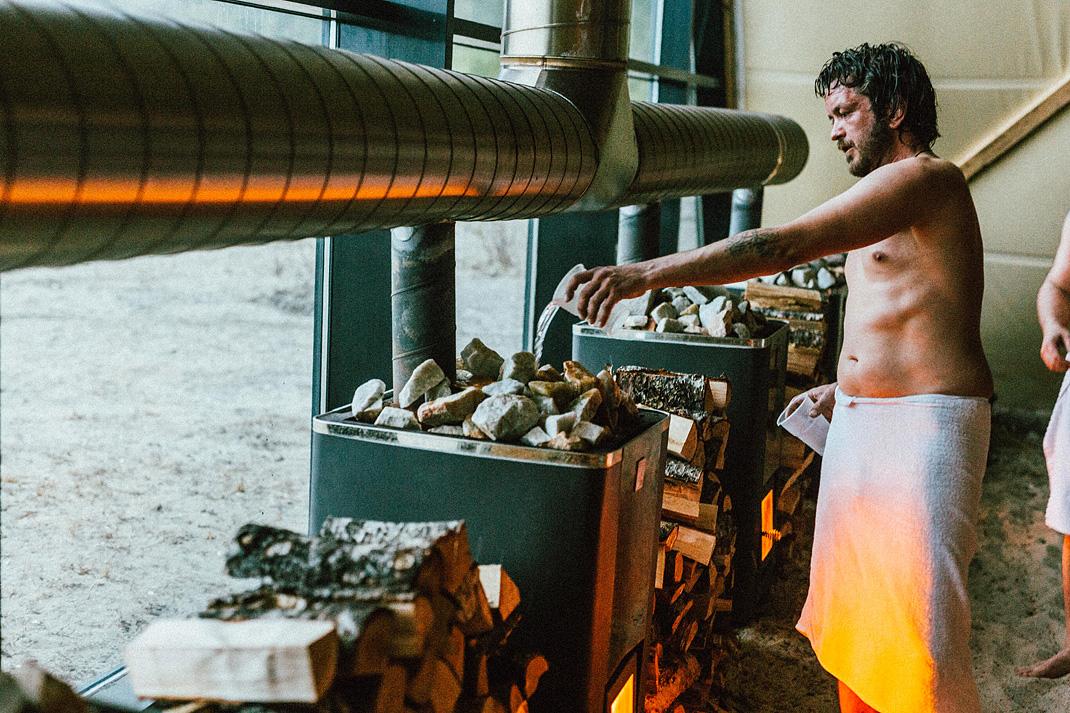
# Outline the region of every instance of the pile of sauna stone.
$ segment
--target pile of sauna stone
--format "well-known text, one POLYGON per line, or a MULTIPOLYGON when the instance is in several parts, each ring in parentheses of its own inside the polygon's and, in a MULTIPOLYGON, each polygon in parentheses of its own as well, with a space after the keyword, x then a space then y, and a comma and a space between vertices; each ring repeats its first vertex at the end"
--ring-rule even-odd
POLYGON ((731 295, 723 286, 686 286, 653 290, 646 294, 641 313, 624 318, 623 327, 627 329, 654 331, 662 333, 677 333, 703 335, 716 337, 748 339, 762 335, 766 325, 764 316, 751 309, 748 301, 731 295))
POLYGON ((521 351, 505 358, 475 338, 462 350, 453 383, 432 359, 419 365, 394 400, 387 401, 385 382, 374 378, 357 388, 351 406, 351 418, 376 425, 466 438, 504 442, 569 451, 582 451, 613 447, 634 435, 639 415, 634 401, 620 390, 608 367, 594 374, 577 361, 565 361, 561 372, 552 365, 539 365, 532 352, 521 351))
POLYGON ((839 254, 818 259, 775 274, 758 278, 762 282, 775 285, 817 290, 830 290, 847 285, 844 274, 845 254, 839 254))

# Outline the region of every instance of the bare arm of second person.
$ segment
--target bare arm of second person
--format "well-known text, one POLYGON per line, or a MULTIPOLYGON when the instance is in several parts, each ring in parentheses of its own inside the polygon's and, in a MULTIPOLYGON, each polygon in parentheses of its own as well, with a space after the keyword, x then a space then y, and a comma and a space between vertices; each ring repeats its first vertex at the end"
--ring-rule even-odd
POLYGON ((1070 214, 1068 214, 1063 226, 1060 243, 1053 264, 1038 293, 1037 302, 1038 316, 1043 335, 1040 353, 1047 368, 1055 372, 1066 372, 1070 366, 1067 357, 1070 352, 1070 214))
POLYGON ((911 158, 882 166, 858 181, 853 187, 794 220, 778 227, 749 230, 700 248, 629 265, 599 267, 580 272, 572 277, 567 287, 567 300, 577 293, 579 315, 596 326, 604 326, 613 307, 619 300, 638 296, 651 289, 674 286, 722 284, 780 271, 821 256, 848 251, 875 243, 898 232, 927 222, 939 202, 930 200, 934 191, 946 191, 948 181, 962 181, 961 172, 948 162, 911 158))

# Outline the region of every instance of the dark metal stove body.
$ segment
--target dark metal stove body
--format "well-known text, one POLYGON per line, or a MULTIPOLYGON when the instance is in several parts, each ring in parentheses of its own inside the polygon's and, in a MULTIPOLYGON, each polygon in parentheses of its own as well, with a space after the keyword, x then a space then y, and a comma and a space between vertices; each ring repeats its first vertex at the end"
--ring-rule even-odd
POLYGON ((773 476, 779 464, 781 433, 774 421, 784 405, 788 329, 786 323, 770 321, 778 326, 764 339, 727 339, 698 335, 660 333, 624 330, 612 336, 585 323, 573 327, 573 358, 585 364, 622 366, 633 365, 728 378, 731 384, 731 400, 726 413, 731 424, 722 481, 733 502, 732 514, 738 527, 737 548, 733 566, 734 576, 733 619, 740 624, 752 618, 758 601, 769 585, 776 548, 763 558, 762 514, 763 504, 770 515, 773 511, 770 495, 773 487, 773 476))
POLYGON ((466 519, 473 556, 480 563, 502 563, 521 589, 524 619, 514 636, 546 655, 551 665, 530 705, 535 713, 608 710, 607 695, 634 673, 634 699, 641 706, 641 662, 650 614, 667 429, 665 413, 642 410, 642 431, 614 451, 573 453, 378 427, 346 420, 347 410, 339 409, 313 419, 310 531, 316 531, 328 515, 397 521, 466 519))

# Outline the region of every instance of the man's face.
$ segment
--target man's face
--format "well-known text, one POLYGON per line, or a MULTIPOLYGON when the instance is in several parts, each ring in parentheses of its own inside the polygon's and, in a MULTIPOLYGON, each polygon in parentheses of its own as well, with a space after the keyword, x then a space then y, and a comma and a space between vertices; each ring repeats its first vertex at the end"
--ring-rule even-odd
POLYGON ((883 164, 894 142, 893 130, 885 122, 879 121, 873 112, 870 99, 850 87, 834 84, 824 99, 826 113, 832 124, 830 137, 845 154, 850 174, 861 177, 883 164))

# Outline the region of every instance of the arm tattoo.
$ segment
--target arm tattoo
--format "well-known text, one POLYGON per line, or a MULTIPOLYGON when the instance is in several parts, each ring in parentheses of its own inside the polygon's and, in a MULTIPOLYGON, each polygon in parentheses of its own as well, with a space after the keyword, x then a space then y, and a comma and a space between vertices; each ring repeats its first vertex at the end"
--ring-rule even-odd
POLYGON ((742 257, 750 255, 766 258, 784 256, 784 246, 778 244, 780 237, 774 229, 755 229, 740 234, 731 239, 731 243, 727 248, 728 255, 742 257))

